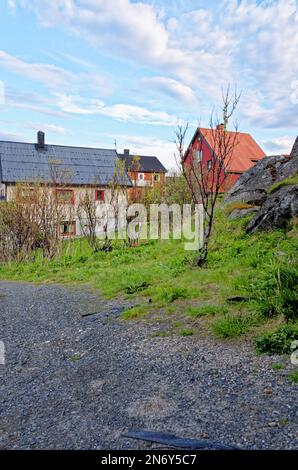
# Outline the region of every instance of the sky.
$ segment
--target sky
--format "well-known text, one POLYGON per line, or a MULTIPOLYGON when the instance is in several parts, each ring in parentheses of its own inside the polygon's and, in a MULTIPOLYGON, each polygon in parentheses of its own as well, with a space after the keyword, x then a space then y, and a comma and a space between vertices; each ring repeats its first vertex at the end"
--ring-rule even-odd
MULTIPOLYGON (((123 149, 128 147, 133 154, 157 155, 169 170, 175 166, 174 149, 174 132, 177 125, 189 122, 187 142, 191 139, 197 125, 208 127, 211 113, 220 113, 222 89, 238 87, 241 97, 235 116, 240 131, 250 133, 267 154, 289 153, 298 130, 298 0, 259 1, 255 0, 163 0, 0 0, 0 140, 36 141, 36 131, 44 130, 47 143, 80 146, 123 149)), ((234 122, 230 121, 229 128, 233 129, 234 122)))

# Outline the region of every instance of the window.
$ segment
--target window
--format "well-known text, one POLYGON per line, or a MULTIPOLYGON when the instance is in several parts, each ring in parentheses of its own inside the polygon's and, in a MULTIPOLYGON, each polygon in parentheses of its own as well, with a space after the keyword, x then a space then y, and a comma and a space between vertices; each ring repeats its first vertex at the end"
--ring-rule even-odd
POLYGON ((95 192, 95 200, 97 201, 104 202, 105 200, 105 191, 103 190, 96 189, 95 192))
POLYGON ((209 171, 212 167, 212 160, 208 160, 207 163, 207 168, 209 171))
POLYGON ((76 223, 73 221, 64 221, 60 226, 60 235, 63 236, 67 237, 67 236, 71 237, 76 235, 76 223))
POLYGON ((195 156, 195 158, 197 162, 201 162, 202 160, 202 150, 197 150, 195 156))
POLYGON ((140 180, 144 180, 144 173, 138 173, 138 179, 140 180))
POLYGON ((154 174, 153 177, 154 182, 159 182, 160 180, 160 174, 154 174))
POLYGON ((58 189, 57 192, 57 199, 59 203, 64 204, 74 204, 74 191, 71 189, 58 189))

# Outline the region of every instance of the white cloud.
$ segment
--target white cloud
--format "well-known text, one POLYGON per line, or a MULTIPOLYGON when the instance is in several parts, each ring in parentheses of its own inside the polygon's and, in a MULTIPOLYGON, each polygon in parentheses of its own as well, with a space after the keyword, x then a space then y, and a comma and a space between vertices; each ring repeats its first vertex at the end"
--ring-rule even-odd
POLYGON ((145 77, 140 80, 140 84, 144 90, 147 89, 153 90, 171 96, 171 97, 189 105, 194 105, 197 101, 195 93, 190 87, 174 79, 164 77, 160 76, 154 77, 145 77))
POLYGON ((30 93, 12 88, 7 88, 6 93, 5 108, 15 108, 24 109, 32 111, 39 113, 61 118, 68 116, 60 110, 54 109, 53 104, 53 100, 44 97, 35 93, 30 93))
POLYGON ((41 122, 37 123, 31 122, 27 122, 22 125, 22 127, 23 127, 37 131, 41 130, 45 132, 48 132, 60 135, 66 135, 68 131, 64 127, 49 123, 43 123, 41 122))
POLYGON ((85 88, 100 90, 101 95, 105 95, 110 92, 110 87, 105 78, 98 74, 82 73, 75 74, 55 65, 48 64, 27 62, 12 55, 0 49, 0 66, 1 66, 23 77, 40 83, 51 89, 76 89, 85 88))
POLYGON ((57 105, 62 112, 81 115, 101 115, 120 121, 130 121, 138 123, 167 126, 174 126, 178 123, 178 119, 174 116, 162 111, 151 111, 145 108, 127 104, 115 104, 110 106, 99 100, 91 99, 85 99, 79 96, 61 94, 55 93, 54 96, 55 96, 57 105))
POLYGON ((290 154, 295 138, 288 136, 282 136, 280 137, 268 139, 262 141, 263 146, 266 150, 267 155, 268 154, 290 154))
MULTIPOLYGON (((168 80, 175 80, 183 86, 194 89, 201 103, 203 98, 219 103, 221 94, 221 86, 237 82, 248 96, 254 94, 257 89, 261 96, 251 104, 248 100, 242 100, 240 104, 244 117, 252 124, 256 123, 264 127, 295 127, 298 114, 290 99, 292 92, 291 83, 298 78, 298 63, 297 59, 298 41, 298 0, 271 0, 261 2, 257 0, 223 0, 219 2, 211 2, 209 7, 194 8, 186 13, 181 12, 181 2, 176 2, 176 8, 169 8, 173 13, 171 17, 162 14, 156 6, 156 2, 148 3, 125 0, 43 0, 19 0, 19 4, 34 12, 43 26, 55 28, 60 25, 73 34, 83 38, 105 55, 117 56, 152 68, 168 80)), ((186 92, 180 88, 180 97, 186 92)), ((55 72, 51 69, 45 71, 50 74, 55 72)), ((162 8, 166 11, 168 7, 166 3, 162 8)), ((172 82, 172 93, 176 89, 172 82)), ((198 2, 188 2, 192 6, 198 2)))

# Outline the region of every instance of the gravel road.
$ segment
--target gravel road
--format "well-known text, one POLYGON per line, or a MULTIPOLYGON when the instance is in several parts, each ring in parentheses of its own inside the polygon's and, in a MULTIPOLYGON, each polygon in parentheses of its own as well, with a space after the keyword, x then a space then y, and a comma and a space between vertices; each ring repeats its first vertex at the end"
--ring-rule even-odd
POLYGON ((203 337, 153 337, 160 325, 137 321, 123 321, 119 315, 124 301, 104 301, 88 288, 69 288, 53 285, 36 286, 23 283, 0 282, 0 337, 6 348, 6 364, 0 366, 0 449, 149 449, 153 444, 121 437, 130 428, 174 433, 179 437, 205 439, 250 449, 297 449, 297 387, 289 382, 287 374, 291 367, 288 359, 255 355, 250 345, 243 342, 223 342, 203 337), (284 361, 286 369, 274 370, 271 364, 284 361))

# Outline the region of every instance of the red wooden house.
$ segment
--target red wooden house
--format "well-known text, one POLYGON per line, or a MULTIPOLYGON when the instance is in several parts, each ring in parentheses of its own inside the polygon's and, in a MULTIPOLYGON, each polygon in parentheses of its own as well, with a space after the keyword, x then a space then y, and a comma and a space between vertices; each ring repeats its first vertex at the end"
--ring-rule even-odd
MULTIPOLYGON (((239 132, 226 131, 231 138, 231 140, 235 139, 235 145, 228 162, 227 168, 224 170, 227 175, 225 189, 229 189, 235 183, 239 176, 250 168, 259 160, 265 156, 264 152, 252 137, 251 134, 239 132)), ((214 147, 214 143, 216 140, 214 137, 214 132, 223 132, 223 125, 219 125, 217 129, 197 128, 195 133, 185 153, 184 160, 185 165, 190 164, 192 158, 198 162, 202 161, 202 166, 206 168, 207 171, 211 169, 212 165, 216 165, 216 162, 218 150, 214 147)), ((223 182, 224 175, 220 178, 223 182)))

